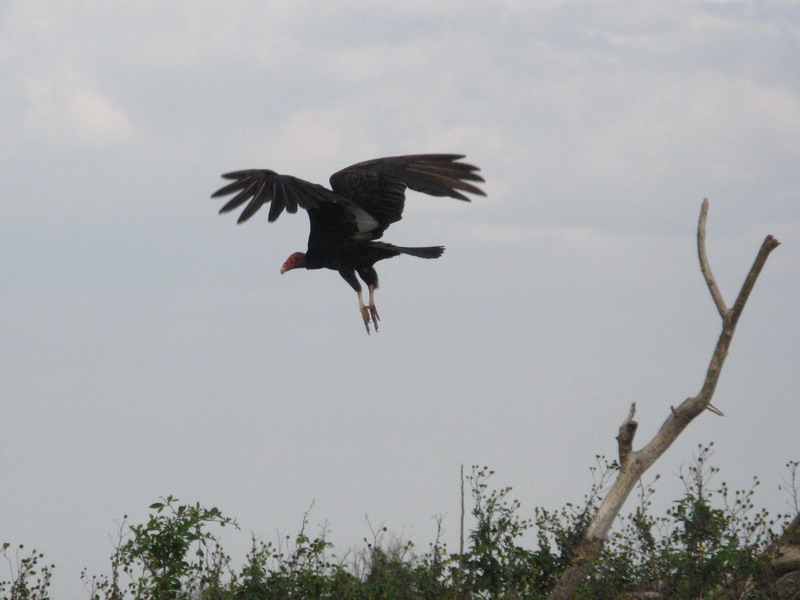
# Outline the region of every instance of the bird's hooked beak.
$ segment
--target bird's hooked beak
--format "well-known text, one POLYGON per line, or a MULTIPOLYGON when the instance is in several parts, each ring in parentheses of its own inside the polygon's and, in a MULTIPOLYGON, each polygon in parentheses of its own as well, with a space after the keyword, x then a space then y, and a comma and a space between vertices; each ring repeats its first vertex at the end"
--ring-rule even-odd
POLYGON ((283 274, 288 271, 297 268, 301 268, 306 266, 305 253, 297 252, 293 254, 285 261, 280 270, 280 273, 283 274))

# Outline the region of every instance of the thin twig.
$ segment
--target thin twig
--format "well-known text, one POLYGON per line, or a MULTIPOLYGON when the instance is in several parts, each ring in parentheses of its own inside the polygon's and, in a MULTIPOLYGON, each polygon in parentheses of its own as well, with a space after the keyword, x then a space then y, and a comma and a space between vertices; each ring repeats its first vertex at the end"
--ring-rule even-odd
POLYGON ((459 600, 461 592, 461 583, 463 578, 464 568, 464 539, 465 517, 465 497, 464 474, 464 465, 461 463, 460 472, 460 486, 461 502, 460 527, 458 573, 455 579, 454 599, 459 600))
POLYGON ((461 566, 463 566, 464 544, 465 511, 465 498, 464 475, 464 465, 462 464, 460 468, 460 492, 461 496, 460 529, 460 536, 459 553, 461 566))

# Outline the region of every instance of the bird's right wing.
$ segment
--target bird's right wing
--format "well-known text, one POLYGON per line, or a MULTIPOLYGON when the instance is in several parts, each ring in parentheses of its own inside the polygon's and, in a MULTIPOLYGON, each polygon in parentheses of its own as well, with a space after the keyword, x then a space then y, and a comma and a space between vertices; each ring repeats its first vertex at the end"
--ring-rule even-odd
POLYGON ((247 203, 236 223, 242 223, 250 218, 264 204, 271 203, 267 219, 274 222, 284 210, 290 213, 296 213, 299 207, 306 210, 315 209, 326 203, 341 203, 350 204, 347 200, 325 187, 288 175, 282 175, 270 170, 260 170, 254 169, 226 173, 221 177, 234 181, 215 192, 212 198, 235 194, 218 212, 227 213, 247 203))

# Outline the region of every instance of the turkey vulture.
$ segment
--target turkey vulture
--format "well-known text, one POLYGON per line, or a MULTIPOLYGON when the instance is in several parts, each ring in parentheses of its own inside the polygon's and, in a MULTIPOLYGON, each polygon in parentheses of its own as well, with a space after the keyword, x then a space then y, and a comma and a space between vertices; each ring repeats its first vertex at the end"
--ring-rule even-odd
POLYGON ((231 172, 221 176, 234 181, 213 193, 212 198, 235 194, 221 209, 220 213, 229 212, 247 203, 237 222, 241 223, 249 219, 263 204, 270 203, 268 221, 275 221, 285 208, 290 213, 297 212, 298 207, 305 209, 310 219, 310 232, 307 251, 293 253, 280 268, 281 273, 297 268, 315 269, 324 268, 336 270, 357 293, 360 312, 368 334, 371 321, 377 333, 379 317, 374 301, 374 292, 378 285, 378 276, 373 266, 377 261, 402 254, 424 258, 439 258, 445 249, 441 246, 405 247, 377 241, 391 224, 402 219, 406 188, 436 196, 444 196, 470 201, 462 192, 485 196, 484 192, 470 182, 484 182, 476 167, 459 161, 464 155, 448 154, 424 154, 380 158, 357 163, 330 176, 331 189, 292 176, 261 169, 231 172), (361 287, 356 274, 365 282, 369 292, 369 305, 364 304, 361 287))

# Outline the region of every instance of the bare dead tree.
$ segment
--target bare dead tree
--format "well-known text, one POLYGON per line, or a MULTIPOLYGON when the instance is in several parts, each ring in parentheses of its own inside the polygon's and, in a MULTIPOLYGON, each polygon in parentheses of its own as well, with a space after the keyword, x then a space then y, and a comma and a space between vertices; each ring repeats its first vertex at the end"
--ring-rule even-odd
POLYGON ((549 600, 571 600, 592 563, 597 559, 613 523, 630 493, 641 477, 669 447, 694 418, 706 410, 721 414, 711 403, 737 324, 756 281, 771 252, 780 244, 771 234, 766 237, 732 307, 728 308, 713 276, 707 256, 705 244, 708 201, 703 199, 697 230, 697 247, 701 271, 722 321, 722 329, 710 362, 701 390, 696 396, 687 398, 677 407, 672 407, 666 420, 651 441, 638 451, 633 451, 633 441, 639 424, 635 421, 636 407, 634 402, 617 435, 620 469, 616 479, 588 527, 570 564, 549 596, 549 600))

